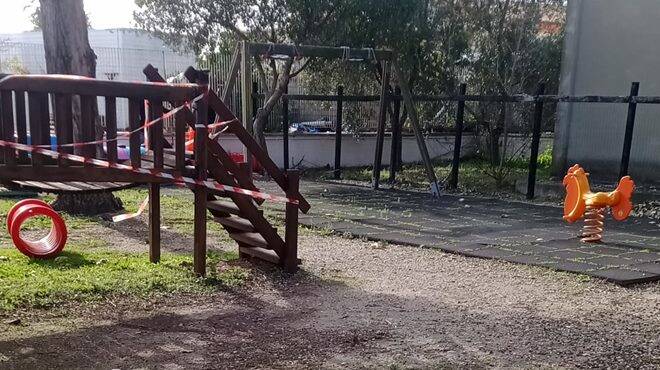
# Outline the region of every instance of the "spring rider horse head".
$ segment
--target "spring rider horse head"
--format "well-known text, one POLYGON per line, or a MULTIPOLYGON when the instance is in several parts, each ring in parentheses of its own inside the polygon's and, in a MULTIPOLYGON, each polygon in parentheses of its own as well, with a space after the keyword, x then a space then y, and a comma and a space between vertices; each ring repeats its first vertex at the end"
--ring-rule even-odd
POLYGON ((582 242, 596 243, 601 241, 604 228, 604 220, 607 207, 611 208, 612 217, 616 220, 623 221, 628 217, 633 207, 630 199, 634 190, 634 183, 630 176, 625 176, 620 180, 616 189, 611 192, 591 192, 588 179, 588 174, 580 165, 576 164, 568 170, 563 182, 566 189, 566 195, 564 205, 564 219, 570 223, 574 222, 584 217, 585 223, 581 237, 582 242))

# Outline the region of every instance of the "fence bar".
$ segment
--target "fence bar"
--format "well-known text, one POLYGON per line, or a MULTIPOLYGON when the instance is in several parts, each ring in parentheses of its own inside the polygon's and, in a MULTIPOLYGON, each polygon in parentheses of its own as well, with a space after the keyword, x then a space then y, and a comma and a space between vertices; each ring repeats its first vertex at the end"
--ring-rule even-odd
MULTIPOLYGON (((283 167, 286 172, 289 168, 289 113, 289 100, 285 95, 282 99, 282 119, 283 151, 283 167)), ((288 85, 285 88, 285 94, 288 89, 288 85)))
POLYGON ((390 164, 389 168, 390 170, 390 174, 388 182, 395 183, 396 179, 396 172, 399 168, 399 146, 401 145, 402 135, 401 131, 400 114, 401 101, 397 98, 400 96, 400 89, 397 85, 395 89, 394 94, 393 107, 391 120, 392 132, 391 141, 390 164))
MULTIPOLYGON (((465 101, 458 101, 457 106, 455 129, 455 138, 451 172, 448 183, 448 189, 457 189, 459 172, 461 148, 462 144, 462 138, 464 118, 465 101)), ((464 83, 459 85, 459 96, 465 95, 466 91, 466 84, 464 83)))
POLYGON ((372 178, 372 189, 379 189, 382 155, 387 116, 387 109, 389 102, 389 93, 390 85, 389 87, 390 75, 390 65, 386 60, 382 64, 381 91, 381 99, 379 104, 378 123, 378 127, 376 141, 376 146, 372 178))
POLYGON ((342 98, 343 94, 343 86, 337 86, 337 92, 336 117, 335 140, 335 148, 334 171, 334 179, 339 180, 341 177, 341 156, 342 134, 343 129, 342 125, 343 115, 343 102, 342 98))
POLYGON ((630 102, 628 106, 627 118, 625 132, 623 150, 621 160, 619 176, 620 178, 624 176, 628 175, 631 147, 632 143, 634 126, 636 114, 636 108, 637 104, 633 99, 639 94, 639 82, 632 82, 630 92, 630 102))
MULTIPOLYGON (((534 199, 536 176, 538 161, 538 156, 541 132, 541 128, 543 111, 543 101, 537 101, 534 106, 534 110, 532 131, 532 138, 528 177, 527 190, 526 199, 534 199)), ((545 90, 545 83, 540 83, 537 88, 536 95, 542 95, 545 90)))

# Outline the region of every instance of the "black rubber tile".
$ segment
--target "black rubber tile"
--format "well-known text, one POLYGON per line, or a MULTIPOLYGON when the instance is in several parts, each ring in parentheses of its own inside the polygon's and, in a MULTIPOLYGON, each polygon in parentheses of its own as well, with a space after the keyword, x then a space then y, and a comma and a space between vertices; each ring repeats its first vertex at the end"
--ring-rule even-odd
POLYGON ((592 271, 604 267, 600 265, 581 262, 570 261, 564 260, 557 260, 545 265, 546 266, 557 270, 588 274, 592 271))
POLYGON ((589 275, 604 279, 621 285, 627 285, 660 280, 660 274, 654 274, 650 273, 617 268, 609 268, 611 269, 606 269, 589 272, 589 275))
POLYGON ((510 257, 519 255, 515 252, 494 247, 488 247, 484 248, 465 252, 464 254, 469 256, 485 258, 497 259, 501 259, 506 260, 510 257))
POLYGON ((540 254, 545 256, 552 257, 565 260, 574 259, 582 259, 593 258, 595 255, 575 250, 558 250, 554 251, 550 251, 541 253, 540 254))
POLYGON ((635 251, 626 253, 619 255, 622 257, 629 258, 641 262, 649 262, 660 261, 660 253, 647 251, 643 250, 637 250, 635 251))
POLYGON ((648 263, 635 264, 630 266, 631 269, 633 269, 654 274, 660 274, 660 262, 646 262, 648 263))
POLYGON ((608 266, 628 266, 633 264, 637 261, 627 258, 620 257, 604 256, 592 258, 586 260, 586 262, 608 266))
POLYGON ((518 255, 514 256, 511 256, 505 259, 506 261, 511 262, 530 265, 539 266, 545 266, 553 263, 553 260, 543 257, 535 255, 518 255))
POLYGON ((631 252, 632 248, 626 248, 610 246, 595 244, 584 243, 579 249, 583 251, 600 255, 617 256, 623 253, 631 252))

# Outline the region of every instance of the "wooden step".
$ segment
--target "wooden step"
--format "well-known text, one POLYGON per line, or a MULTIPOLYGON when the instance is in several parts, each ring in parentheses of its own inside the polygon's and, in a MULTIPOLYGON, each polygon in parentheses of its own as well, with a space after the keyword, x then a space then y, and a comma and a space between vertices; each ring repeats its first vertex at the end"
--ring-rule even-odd
POLYGON ((240 215, 240 210, 236 204, 231 201, 219 200, 215 200, 207 202, 207 208, 213 210, 221 212, 233 214, 240 215))
MULTIPOLYGON (((239 247, 239 252, 242 254, 246 254, 252 257, 258 258, 275 264, 280 264, 280 259, 274 251, 258 247, 249 247, 244 245, 239 247)), ((302 262, 302 261, 299 257, 296 262, 299 266, 302 262)))
POLYGON ((229 216, 227 217, 215 217, 214 220, 219 223, 230 228, 236 229, 241 231, 254 232, 255 228, 249 220, 236 216, 229 216))
POLYGON ((230 232, 229 234, 231 238, 241 243, 243 243, 253 247, 258 247, 266 249, 272 249, 268 244, 266 240, 258 233, 252 232, 242 232, 232 233, 230 232))
POLYGON ((239 252, 242 254, 246 254, 252 257, 267 261, 276 264, 280 264, 280 259, 275 252, 271 250, 258 247, 239 246, 239 252))

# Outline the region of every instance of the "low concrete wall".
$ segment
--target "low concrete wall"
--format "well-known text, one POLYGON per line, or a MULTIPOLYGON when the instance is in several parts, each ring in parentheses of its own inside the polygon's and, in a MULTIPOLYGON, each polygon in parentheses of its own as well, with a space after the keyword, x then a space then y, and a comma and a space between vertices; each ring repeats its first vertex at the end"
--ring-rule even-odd
MULTIPOLYGON (((310 168, 330 166, 334 166, 334 155, 335 141, 334 134, 308 134, 289 136, 289 162, 291 166, 299 164, 303 167, 310 168)), ((369 134, 357 137, 351 134, 345 134, 342 138, 342 156, 341 161, 342 167, 368 166, 373 164, 376 141, 375 135, 369 134)), ((431 135, 426 138, 426 144, 431 158, 451 159, 453 155, 454 135, 431 135)), ((414 136, 403 136, 402 159, 404 163, 412 163, 421 162, 422 159, 414 136)), ((281 135, 268 135, 266 139, 269 152, 271 157, 278 166, 283 167, 283 140, 281 135)), ((477 154, 477 141, 472 134, 463 135, 461 157, 469 157, 477 154)), ((242 144, 234 136, 220 136, 219 143, 229 152, 242 152, 243 148, 242 144)), ((384 139, 384 147, 382 161, 383 165, 389 165, 391 142, 390 136, 384 139)), ((509 139, 509 148, 518 148, 525 141, 530 139, 512 135, 509 139)), ((552 136, 544 136, 541 141, 540 152, 552 145, 552 136)), ((529 157, 529 147, 523 150, 524 156, 529 157)))

